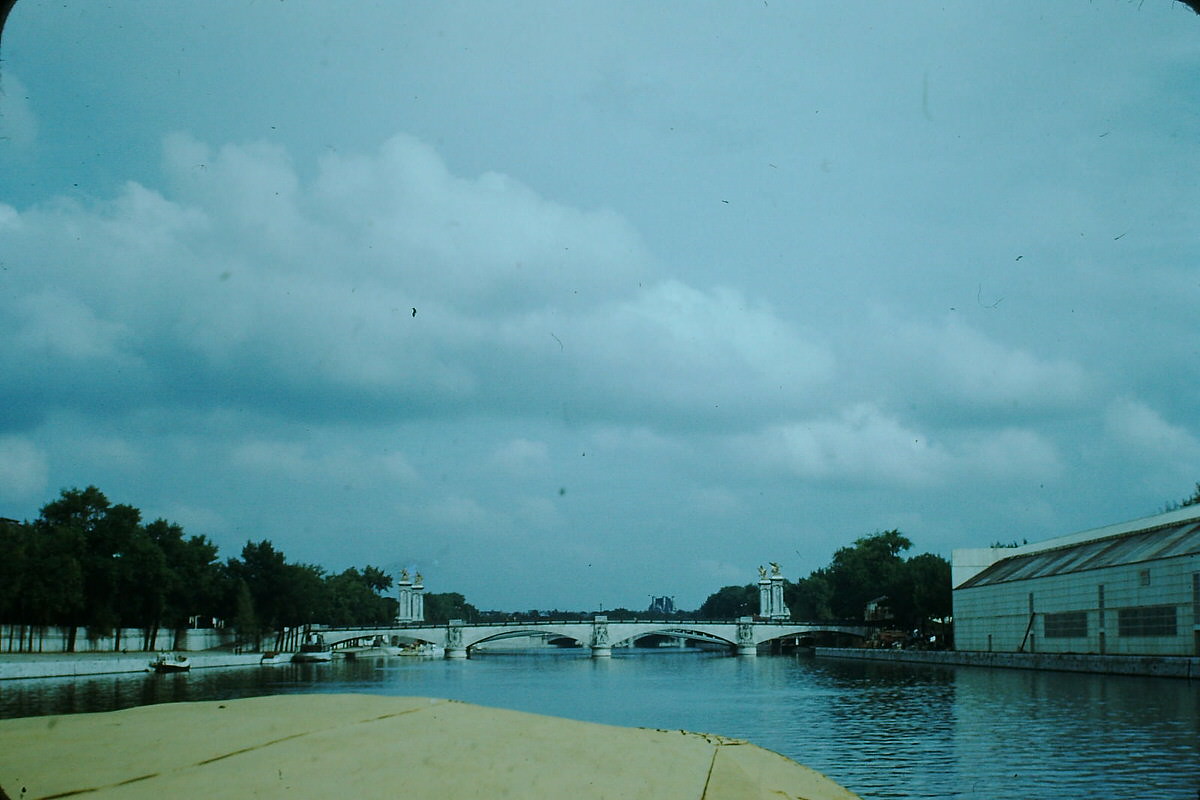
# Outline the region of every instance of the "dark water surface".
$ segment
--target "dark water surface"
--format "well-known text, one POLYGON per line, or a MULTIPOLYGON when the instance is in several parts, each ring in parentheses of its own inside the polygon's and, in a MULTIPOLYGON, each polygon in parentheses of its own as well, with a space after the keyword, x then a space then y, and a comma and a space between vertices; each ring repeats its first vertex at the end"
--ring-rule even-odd
POLYGON ((432 696, 610 724, 702 731, 747 739, 817 769, 867 798, 1056 798, 1163 798, 1195 800, 1200 796, 1200 683, 1192 681, 961 667, 879 664, 781 656, 743 659, 685 651, 629 651, 598 661, 576 651, 513 655, 489 654, 462 661, 396 658, 271 667, 200 670, 190 674, 105 676, 92 678, 7 681, 0 683, 0 717, 108 710, 153 703, 291 693, 344 692, 432 696))

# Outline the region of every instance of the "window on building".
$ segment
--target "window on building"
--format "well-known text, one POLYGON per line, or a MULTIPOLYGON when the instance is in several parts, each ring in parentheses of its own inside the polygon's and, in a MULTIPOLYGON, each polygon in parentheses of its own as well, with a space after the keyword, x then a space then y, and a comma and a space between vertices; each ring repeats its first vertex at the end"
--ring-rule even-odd
POLYGON ((1087 623, 1087 612, 1079 611, 1044 615, 1044 637, 1049 638, 1081 638, 1088 636, 1087 623))
POLYGON ((1193 624, 1200 627, 1200 572, 1193 573, 1192 580, 1193 606, 1193 624))
POLYGON ((1121 637, 1153 636, 1173 636, 1177 634, 1176 617, 1176 607, 1171 605, 1137 607, 1118 609, 1118 632, 1121 637))
POLYGON ((1141 586, 1148 586, 1151 584, 1150 573, 1149 569, 1144 569, 1139 572, 1139 582, 1141 586))

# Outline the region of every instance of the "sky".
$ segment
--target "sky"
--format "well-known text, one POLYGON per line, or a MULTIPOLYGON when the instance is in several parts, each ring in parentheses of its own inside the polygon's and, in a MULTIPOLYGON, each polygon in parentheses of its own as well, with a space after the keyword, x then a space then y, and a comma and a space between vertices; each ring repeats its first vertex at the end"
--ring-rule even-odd
POLYGON ((18 0, 0 42, 0 516, 30 520, 64 488, 98 486, 109 498, 208 537, 230 558, 248 541, 270 540, 291 559, 336 571, 365 564, 422 571, 429 592, 455 591, 485 610, 643 608, 658 594, 693 609, 721 586, 754 582, 758 565, 777 560, 791 580, 806 576, 858 537, 897 527, 914 542, 910 555, 1050 537, 1152 514, 1191 494, 1200 476, 1200 20, 1170 0, 1076 0, 995 4, 711 2, 417 2, 18 0))

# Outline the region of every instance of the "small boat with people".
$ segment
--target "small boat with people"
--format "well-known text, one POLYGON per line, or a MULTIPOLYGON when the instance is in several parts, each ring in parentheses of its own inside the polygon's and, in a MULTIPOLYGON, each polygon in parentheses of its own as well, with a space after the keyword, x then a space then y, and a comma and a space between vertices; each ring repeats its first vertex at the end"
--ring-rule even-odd
POLYGON ((396 655, 400 656, 409 657, 441 658, 444 657, 445 652, 442 646, 430 643, 422 642, 413 642, 401 648, 396 655))
POLYGON ((158 673, 185 672, 190 670, 191 663, 185 655, 173 653, 162 652, 153 660, 149 663, 148 670, 158 673))
POLYGON ((324 662, 332 661, 333 657, 332 649, 325 644, 323 637, 318 634, 309 634, 301 645, 299 651, 293 655, 292 661, 301 663, 324 662))

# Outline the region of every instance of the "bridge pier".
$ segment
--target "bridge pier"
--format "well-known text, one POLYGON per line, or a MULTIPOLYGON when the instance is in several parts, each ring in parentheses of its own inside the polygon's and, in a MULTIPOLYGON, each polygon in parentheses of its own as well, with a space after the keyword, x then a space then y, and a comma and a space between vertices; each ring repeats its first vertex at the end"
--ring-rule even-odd
POLYGON ((468 656, 467 649, 463 644, 463 620, 450 620, 447 627, 446 644, 444 650, 446 659, 466 659, 468 656))
POLYGON ((611 657, 611 643, 609 637, 607 618, 606 616, 598 616, 594 618, 593 626, 591 648, 591 652, 592 658, 607 658, 611 657))
POLYGON ((754 627, 753 618, 749 617, 740 617, 737 623, 736 638, 737 636, 736 653, 739 656, 743 656, 752 657, 757 656, 757 646, 754 636, 754 627))

